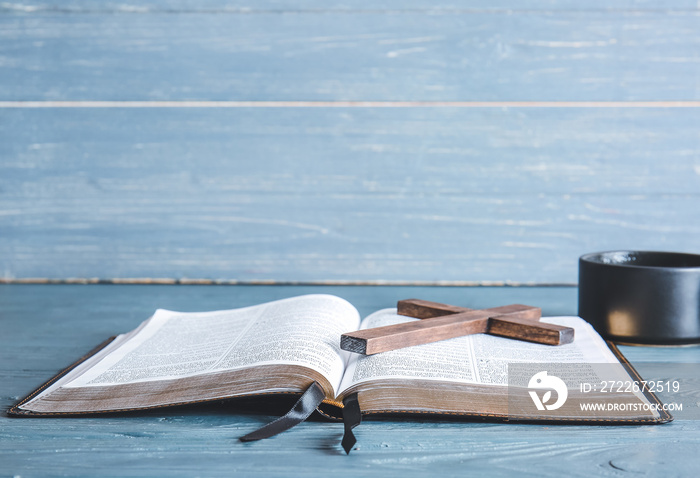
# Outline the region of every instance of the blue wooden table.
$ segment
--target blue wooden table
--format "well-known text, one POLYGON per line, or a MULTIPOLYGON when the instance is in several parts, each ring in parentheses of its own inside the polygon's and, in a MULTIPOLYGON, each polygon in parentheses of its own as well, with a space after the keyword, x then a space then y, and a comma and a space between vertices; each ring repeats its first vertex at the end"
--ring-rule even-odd
MULTIPOLYGON (((232 308, 310 292, 330 292, 349 299, 364 314, 412 296, 479 308, 511 302, 539 304, 547 315, 576 314, 577 257, 585 253, 618 248, 699 252, 700 216, 700 10, 695 0, 646 1, 505 0, 437 1, 146 0, 138 2, 78 0, 14 0, 0 3, 0 298, 2 407, 8 406, 105 338, 132 329, 159 307, 188 311, 232 308)), ((216 406, 118 417, 27 420, 0 418, 0 475, 288 475, 376 474, 511 475, 695 476, 700 465, 700 429, 693 419, 648 427, 583 427, 500 424, 480 422, 372 420, 358 428, 359 448, 346 458, 340 448, 340 425, 316 420, 269 440, 242 445, 236 438, 272 418, 248 411, 216 406)), ((623 348, 632 363, 700 363, 700 348, 623 348)))
MULTIPOLYGON (((328 476, 334 474, 424 476, 438 474, 448 476, 482 475, 501 476, 619 476, 630 474, 645 476, 695 476, 700 466, 700 421, 682 420, 659 426, 552 426, 441 420, 367 420, 357 429, 358 447, 347 457, 339 445, 343 424, 312 420, 269 440, 243 444, 237 438, 271 420, 271 416, 219 405, 96 418, 0 419, 0 474, 20 476, 52 475, 175 476, 328 476)), ((237 307, 312 292, 332 293, 350 300, 363 314, 392 305, 400 298, 419 297, 478 308, 513 302, 541 305, 546 315, 576 314, 576 288, 538 287, 383 287, 115 285, 1 285, 0 290, 0 315, 4 331, 0 339, 2 395, 0 404, 4 409, 107 336, 134 328, 158 307, 189 311, 237 307)), ((667 348, 623 347, 624 354, 637 366, 646 362, 700 362, 700 347, 667 348)))

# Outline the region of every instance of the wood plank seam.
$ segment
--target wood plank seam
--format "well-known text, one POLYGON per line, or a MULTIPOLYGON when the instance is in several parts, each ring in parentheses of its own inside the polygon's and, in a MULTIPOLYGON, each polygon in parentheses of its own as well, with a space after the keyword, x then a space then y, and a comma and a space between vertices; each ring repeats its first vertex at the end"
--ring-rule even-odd
POLYGON ((0 101, 0 108, 700 108, 700 101, 188 101, 84 101, 0 101))
POLYGON ((385 286, 389 287, 400 286, 441 287, 496 287, 529 288, 547 287, 558 288, 562 287, 569 288, 579 287, 577 283, 561 282, 541 282, 493 281, 436 281, 402 280, 305 280, 298 281, 286 280, 262 279, 258 280, 232 279, 183 278, 154 278, 144 277, 122 278, 84 278, 80 277, 60 278, 29 277, 23 278, 0 277, 0 284, 99 284, 180 285, 235 285, 306 286, 385 286))

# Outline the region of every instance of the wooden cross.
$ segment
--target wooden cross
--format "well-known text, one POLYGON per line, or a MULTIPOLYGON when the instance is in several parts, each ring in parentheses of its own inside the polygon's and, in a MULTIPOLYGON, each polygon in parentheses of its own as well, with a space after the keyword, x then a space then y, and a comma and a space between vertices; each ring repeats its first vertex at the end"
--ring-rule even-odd
POLYGON ((414 321, 346 333, 341 336, 341 349, 352 352, 367 355, 478 333, 486 333, 503 337, 551 345, 561 345, 573 342, 575 329, 539 322, 542 313, 540 308, 517 304, 487 309, 476 310, 416 299, 409 299, 397 302, 398 314, 427 320, 414 321))

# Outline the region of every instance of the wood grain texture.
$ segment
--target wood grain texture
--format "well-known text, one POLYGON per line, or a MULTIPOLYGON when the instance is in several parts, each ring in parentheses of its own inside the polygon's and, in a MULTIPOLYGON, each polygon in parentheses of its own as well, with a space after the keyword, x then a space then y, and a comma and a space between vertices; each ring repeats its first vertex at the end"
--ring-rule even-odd
POLYGON ((698 252, 700 167, 694 158, 700 154, 700 109, 461 109, 439 108, 373 109, 137 109, 84 109, 0 110, 0 276, 7 277, 195 278, 253 280, 368 280, 576 283, 578 256, 587 252, 620 248, 698 252))
POLYGON ((427 3, 420 0, 377 0, 370 4, 365 2, 327 1, 318 0, 299 2, 288 0, 262 0, 252 3, 248 0, 141 0, 137 5, 121 1, 105 0, 98 3, 90 0, 17 0, 0 4, 0 11, 20 13, 33 13, 49 11, 69 14, 78 13, 105 12, 128 14, 146 14, 154 12, 184 13, 207 12, 253 14, 260 12, 283 13, 300 13, 324 11, 381 13, 392 12, 416 11, 425 13, 445 11, 454 12, 505 11, 511 12, 528 11, 624 11, 632 12, 658 11, 698 11, 697 1, 691 0, 671 0, 663 2, 662 6, 655 2, 647 0, 619 0, 613 3, 600 0, 590 0, 584 3, 574 0, 551 0, 545 1, 531 0, 515 2, 511 0, 477 0, 466 2, 445 1, 443 0, 427 3))
POLYGON ((107 7, 89 2, 80 3, 95 12, 82 14, 56 2, 49 10, 7 5, 0 16, 0 100, 324 100, 569 101, 700 100, 700 61, 698 57, 700 17, 695 6, 688 10, 634 10, 592 10, 572 6, 541 12, 538 7, 517 11, 505 6, 483 10, 458 5, 444 10, 377 10, 361 11, 308 10, 301 14, 283 14, 288 4, 255 13, 234 10, 195 11, 164 5, 164 10, 112 3, 107 7), (120 9, 134 14, 117 14, 120 9))
POLYGON ((469 312, 473 310, 468 308, 418 299, 404 299, 397 302, 397 314, 420 319, 426 319, 465 312, 469 312))
MULTIPOLYGON (((521 340, 536 342, 551 345, 564 345, 574 341, 574 329, 543 323, 538 323, 542 311, 538 308, 533 308, 531 316, 525 315, 491 315, 485 323, 485 329, 474 333, 489 333, 500 336, 521 340)), ((467 312, 473 312, 473 309, 466 308, 417 299, 408 299, 397 302, 397 314, 416 318, 425 319, 467 312)), ((354 349, 346 349, 354 352, 354 349)))
POLYGON ((539 319, 539 309, 527 306, 506 306, 492 309, 474 310, 448 315, 427 320, 411 321, 393 325, 360 330, 346 333, 341 336, 341 348, 366 355, 371 355, 391 350, 433 342, 461 336, 488 332, 489 317, 493 315, 520 314, 531 315, 534 309, 539 319))
MULTIPOLYGON (((662 426, 550 426, 442 420, 432 420, 427 417, 409 420, 366 420, 355 431, 360 443, 348 458, 339 446, 343 425, 313 420, 270 440, 249 444, 239 443, 236 438, 271 420, 270 416, 225 405, 100 418, 26 420, 0 417, 0 471, 3 475, 140 476, 244 475, 249 476, 327 476, 331 474, 423 476, 437 472, 445 476, 464 476, 465 472, 491 476, 591 476, 618 477, 624 474, 693 476, 700 465, 697 449, 700 444, 700 421, 678 420, 662 426)), ((0 369, 2 376, 0 406, 6 407, 105 337, 134 328, 158 307, 190 311, 237 307, 307 293, 335 293, 353 302, 364 316, 377 309, 393 305, 402 297, 413 296, 481 309, 511 302, 541 304, 544 315, 575 314, 576 288, 486 288, 209 286, 0 285, 0 309, 4 331, 0 336, 0 369)), ((700 347, 665 348, 625 347, 623 352, 636 363, 652 361, 700 363, 700 347)))
POLYGON ((556 346, 569 344, 574 341, 574 329, 569 327, 565 327, 552 324, 533 322, 532 318, 527 318, 515 316, 499 316, 490 318, 487 333, 498 336, 519 340, 556 346))

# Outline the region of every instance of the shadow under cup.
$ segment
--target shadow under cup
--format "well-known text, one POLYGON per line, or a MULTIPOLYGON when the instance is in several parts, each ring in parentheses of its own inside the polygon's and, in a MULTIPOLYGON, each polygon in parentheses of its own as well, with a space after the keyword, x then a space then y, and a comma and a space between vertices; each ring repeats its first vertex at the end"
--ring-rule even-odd
POLYGON ((607 339, 630 344, 677 345, 700 343, 700 255, 680 253, 640 251, 612 251, 584 255, 579 258, 579 315, 592 324, 597 331, 607 339))

